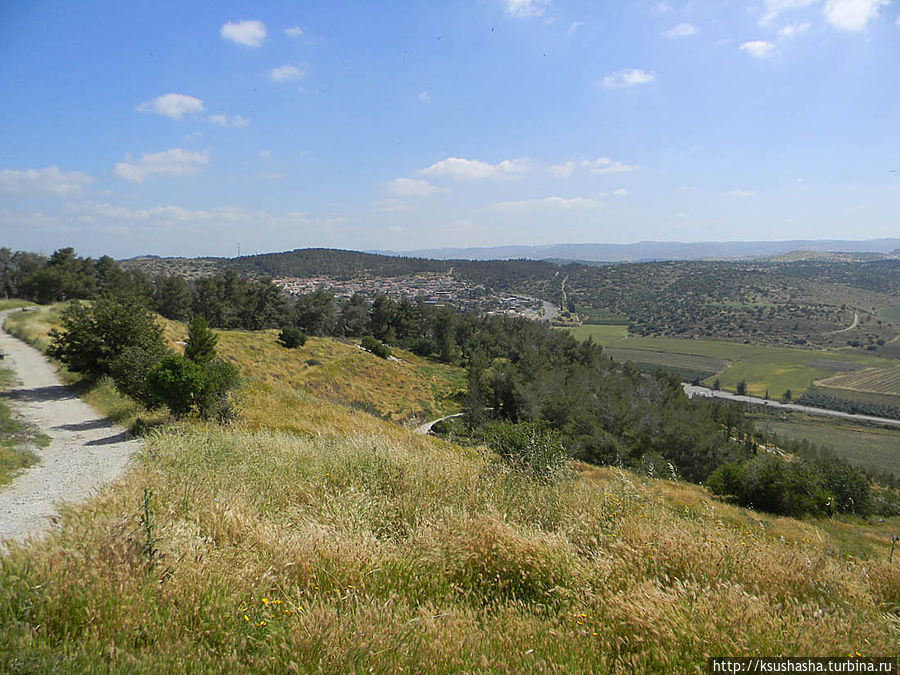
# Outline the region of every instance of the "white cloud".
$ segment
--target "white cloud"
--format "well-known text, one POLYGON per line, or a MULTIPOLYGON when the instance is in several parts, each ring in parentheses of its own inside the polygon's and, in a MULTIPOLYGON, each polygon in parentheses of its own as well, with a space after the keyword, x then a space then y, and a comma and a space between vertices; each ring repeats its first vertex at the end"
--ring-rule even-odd
POLYGON ((745 190, 737 189, 730 192, 729 195, 738 197, 745 198, 753 196, 757 194, 757 190, 745 190))
POLYGON ((426 197, 439 192, 448 192, 449 188, 443 188, 432 185, 425 180, 406 178, 397 178, 390 182, 387 189, 393 194, 406 197, 426 197))
POLYGON ((421 101, 426 103, 430 103, 431 101, 431 97, 428 91, 423 91, 419 93, 418 98, 421 101))
POLYGON ((774 45, 770 42, 756 40, 758 41, 749 41, 740 45, 740 49, 746 52, 756 59, 764 59, 768 58, 774 54, 774 45))
POLYGON ((290 38, 296 38, 302 36, 303 32, 301 28, 297 26, 294 26, 283 29, 284 34, 290 38))
POLYGON ((198 98, 186 95, 173 93, 170 93, 142 103, 135 109, 141 112, 147 112, 169 117, 176 120, 187 114, 203 111, 204 107, 202 101, 198 98))
POLYGON ((259 151, 258 155, 261 159, 266 160, 270 160, 273 155, 272 151, 269 149, 263 149, 259 151))
POLYGON ((611 193, 615 196, 628 196, 629 194, 628 190, 623 188, 620 188, 615 190, 611 193))
POLYGON ((58 166, 51 166, 41 169, 34 169, 18 170, 8 169, 0 170, 0 192, 20 196, 30 196, 53 195, 62 196, 81 193, 83 186, 94 182, 94 178, 81 172, 63 172, 58 166))
POLYGON ((602 86, 615 89, 620 88, 628 88, 639 85, 653 83, 656 79, 655 74, 638 69, 623 69, 606 76, 602 79, 602 86))
POLYGON ((783 12, 807 8, 820 0, 765 0, 766 12, 760 20, 760 25, 766 25, 783 12))
POLYGON ((635 171, 637 167, 633 165, 629 165, 606 157, 602 157, 592 161, 586 160, 582 161, 582 166, 589 169, 591 173, 603 174, 614 173, 623 173, 635 171))
POLYGON ((413 211, 415 209, 398 199, 382 199, 373 201, 372 205, 380 211, 389 212, 404 213, 413 211))
POLYGON ((570 160, 563 164, 550 166, 550 170, 553 175, 560 177, 567 177, 573 174, 576 165, 574 161, 570 160))
POLYGON ((500 0, 505 7, 505 14, 519 18, 525 18, 543 16, 546 6, 550 5, 550 0, 500 0))
POLYGON ((681 23, 662 33, 663 35, 670 38, 685 37, 697 34, 698 30, 695 26, 689 23, 681 23))
POLYGON ((281 82, 300 81, 306 74, 309 67, 304 64, 299 67, 291 65, 285 65, 274 68, 270 71, 268 76, 270 80, 277 82, 281 82))
POLYGON ((896 23, 897 26, 900 26, 900 16, 899 14, 896 23))
POLYGON ((790 39, 810 29, 812 25, 808 22, 803 22, 784 26, 779 32, 779 37, 782 39, 790 39))
POLYGON ((256 48, 258 48, 266 38, 266 29, 264 24, 260 21, 251 21, 229 22, 221 26, 220 33, 221 37, 236 43, 256 48))
POLYGON ((556 196, 552 196, 541 199, 537 199, 499 202, 491 207, 493 210, 504 211, 509 211, 528 210, 538 208, 549 208, 570 210, 581 209, 597 209, 602 208, 607 205, 605 203, 594 199, 578 197, 572 198, 564 198, 556 196))
POLYGON ((458 181, 491 178, 496 178, 512 176, 526 172, 531 169, 531 162, 525 159, 509 160, 504 160, 495 165, 475 160, 452 157, 440 161, 417 172, 422 175, 451 178, 458 181))
POLYGON ((122 179, 140 183, 150 174, 163 174, 177 176, 185 176, 195 174, 202 170, 209 162, 210 156, 208 151, 196 152, 188 151, 178 148, 158 153, 144 154, 138 163, 130 163, 129 161, 117 163, 114 170, 116 175, 122 179))
POLYGON ((260 179, 272 181, 279 180, 283 179, 283 174, 279 173, 263 173, 257 175, 260 179))
POLYGON ((239 115, 229 118, 224 115, 212 115, 208 117, 209 123, 219 126, 228 127, 245 127, 250 124, 250 120, 239 115))
POLYGON ((570 25, 567 30, 567 33, 571 34, 575 32, 579 27, 583 25, 583 22, 579 21, 573 21, 570 25))
POLYGON ((829 23, 837 29, 847 31, 859 31, 865 28, 868 22, 876 16, 880 7, 888 4, 888 0, 827 0, 825 7, 825 16, 829 23))

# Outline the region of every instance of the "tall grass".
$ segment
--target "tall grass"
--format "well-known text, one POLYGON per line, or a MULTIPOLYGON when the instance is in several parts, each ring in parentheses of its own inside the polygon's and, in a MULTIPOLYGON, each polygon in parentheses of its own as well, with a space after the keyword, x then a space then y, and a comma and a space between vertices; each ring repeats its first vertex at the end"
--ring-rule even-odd
POLYGON ((889 536, 872 529, 862 558, 843 557, 837 537, 819 522, 771 518, 715 502, 701 487, 644 479, 619 469, 578 466, 572 475, 551 483, 536 481, 500 462, 332 405, 319 404, 332 421, 321 434, 276 430, 257 423, 225 429, 190 423, 150 438, 139 464, 127 478, 86 505, 65 511, 60 529, 39 542, 12 548, 0 572, 0 670, 253 670, 353 672, 360 670, 521 671, 637 669, 681 672, 702 667, 713 654, 895 654, 900 646, 900 566, 886 564, 889 536), (145 494, 158 554, 146 555, 145 494))
POLYGON ((644 478, 616 469, 578 465, 551 481, 534 479, 481 449, 464 449, 315 397, 311 391, 275 379, 249 382, 238 400, 240 419, 225 428, 190 421, 150 434, 138 462, 126 477, 81 506, 64 509, 59 527, 42 539, 13 547, 0 564, 0 672, 172 672, 355 672, 359 671, 514 672, 688 672, 703 669, 711 655, 772 654, 793 655, 896 654, 900 649, 900 563, 887 564, 890 535, 900 528, 900 518, 881 523, 779 519, 718 503, 701 487, 644 478))

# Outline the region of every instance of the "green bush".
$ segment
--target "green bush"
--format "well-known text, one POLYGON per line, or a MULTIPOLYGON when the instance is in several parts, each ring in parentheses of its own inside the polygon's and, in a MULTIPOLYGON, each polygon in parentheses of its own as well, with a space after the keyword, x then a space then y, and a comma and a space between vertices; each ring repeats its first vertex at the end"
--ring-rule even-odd
POLYGON ((481 434, 488 447, 514 468, 541 480, 551 480, 558 476, 572 458, 572 453, 565 447, 561 435, 541 422, 491 422, 482 427, 481 434))
POLYGON ((148 397, 156 404, 166 405, 175 417, 183 417, 195 410, 202 418, 216 418, 222 420, 231 417, 231 409, 227 395, 230 390, 236 386, 238 380, 237 371, 233 365, 217 358, 202 365, 196 363, 185 357, 175 354, 169 354, 149 374, 147 380, 148 397))
POLYGON ((71 371, 80 373, 92 379, 105 375, 114 375, 114 370, 122 374, 121 362, 116 368, 116 363, 127 350, 133 355, 143 351, 142 361, 160 360, 166 352, 161 326, 157 324, 155 316, 142 299, 134 295, 104 295, 89 305, 73 301, 63 312, 61 330, 54 329, 50 333, 51 343, 48 353, 68 366, 71 371))
POLYGON ((307 337, 297 326, 288 326, 282 329, 277 339, 278 343, 287 348, 298 348, 303 346, 307 342, 307 337))
POLYGON ((363 348, 381 358, 386 359, 391 355, 390 349, 385 345, 372 336, 366 336, 362 338, 361 344, 363 348))

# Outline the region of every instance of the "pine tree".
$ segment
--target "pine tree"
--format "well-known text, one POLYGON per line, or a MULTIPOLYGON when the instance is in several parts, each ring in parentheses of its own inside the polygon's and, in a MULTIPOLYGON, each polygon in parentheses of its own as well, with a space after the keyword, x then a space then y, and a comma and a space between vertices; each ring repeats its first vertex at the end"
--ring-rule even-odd
POLYGON ((185 356, 195 363, 202 365, 209 363, 216 357, 215 347, 218 339, 209 327, 206 319, 199 315, 195 315, 189 326, 188 336, 185 349, 185 356))

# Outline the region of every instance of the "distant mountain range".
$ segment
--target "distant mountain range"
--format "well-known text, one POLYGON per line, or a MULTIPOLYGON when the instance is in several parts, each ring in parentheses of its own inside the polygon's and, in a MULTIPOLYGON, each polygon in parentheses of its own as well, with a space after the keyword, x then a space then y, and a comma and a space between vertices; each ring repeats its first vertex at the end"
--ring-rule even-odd
POLYGON ((442 260, 450 259, 489 260, 518 258, 575 261, 611 262, 666 260, 697 260, 701 259, 734 260, 781 256, 788 253, 807 252, 811 254, 844 253, 880 254, 873 257, 892 254, 900 256, 900 237, 860 241, 844 240, 824 240, 697 242, 693 243, 645 241, 632 244, 565 244, 534 246, 505 246, 474 248, 447 248, 398 251, 372 251, 386 255, 398 255, 442 260))

